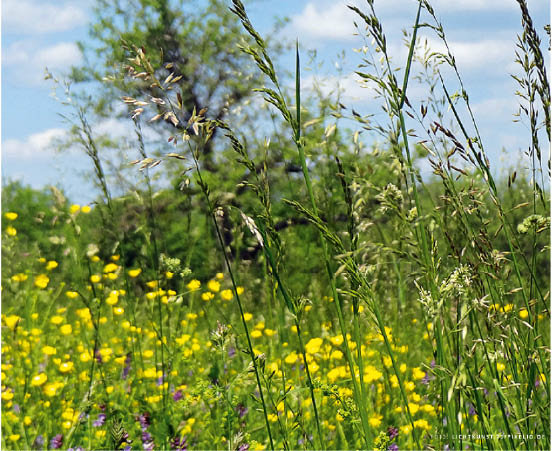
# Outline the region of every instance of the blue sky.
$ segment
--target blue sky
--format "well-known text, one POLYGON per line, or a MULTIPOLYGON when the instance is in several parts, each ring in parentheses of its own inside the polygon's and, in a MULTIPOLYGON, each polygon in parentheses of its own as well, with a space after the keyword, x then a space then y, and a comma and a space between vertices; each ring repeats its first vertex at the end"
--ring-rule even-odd
MULTIPOLYGON (((60 74, 73 64, 79 64, 82 58, 74 42, 87 39, 87 29, 91 15, 88 7, 93 0, 72 1, 62 0, 2 0, 2 178, 20 180, 37 188, 51 184, 61 186, 75 202, 90 202, 95 195, 78 174, 86 167, 87 161, 76 152, 69 151, 62 155, 54 149, 52 143, 63 134, 66 126, 59 115, 64 109, 51 97, 52 83, 43 79, 44 67, 60 74)), ((517 88, 509 74, 519 72, 514 62, 515 39, 520 30, 519 8, 515 0, 434 0, 432 4, 443 24, 472 100, 484 140, 497 167, 516 164, 527 141, 527 130, 523 124, 512 124, 512 116, 518 107, 514 93, 517 88)), ((315 70, 303 69, 303 84, 308 85, 323 79, 327 90, 339 83, 345 91, 343 99, 350 106, 370 112, 372 97, 370 90, 360 88, 353 72, 360 58, 352 49, 363 46, 352 25, 355 15, 345 7, 353 2, 362 8, 365 3, 357 0, 261 1, 246 3, 252 21, 262 33, 270 31, 273 16, 289 17, 285 35, 299 38, 303 51, 303 61, 307 60, 305 49, 316 48, 322 65, 315 70), (346 53, 344 61, 337 56, 342 50, 346 53)), ((411 26, 416 6, 413 0, 376 0, 376 10, 380 13, 391 51, 399 65, 407 53, 401 43, 401 29, 411 26)), ((529 0, 529 6, 538 31, 551 20, 547 0, 529 0)), ((100 129, 110 131, 119 125, 114 121, 99 124, 100 129)), ((282 64, 293 68, 293 55, 283 55, 282 64)), ((440 48, 435 38, 429 37, 432 48, 440 48)))

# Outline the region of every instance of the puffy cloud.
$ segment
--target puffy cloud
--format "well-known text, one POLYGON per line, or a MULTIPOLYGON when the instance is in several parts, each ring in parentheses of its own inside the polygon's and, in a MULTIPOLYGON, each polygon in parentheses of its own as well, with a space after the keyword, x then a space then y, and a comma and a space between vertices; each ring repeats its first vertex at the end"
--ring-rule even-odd
POLYGON ((58 128, 52 128, 44 131, 32 134, 24 139, 11 139, 5 140, 2 144, 2 154, 3 158, 13 159, 38 160, 47 159, 53 157, 53 145, 56 140, 62 138, 65 134, 65 130, 58 128))
POLYGON ((37 48, 36 42, 30 40, 14 41, 2 54, 2 62, 8 70, 5 76, 8 81, 18 85, 38 85, 44 80, 44 71, 46 67, 56 72, 67 70, 72 66, 80 62, 82 57, 81 52, 75 43, 61 42, 51 46, 43 48, 37 48))
POLYGON ((69 1, 61 2, 49 2, 33 0, 4 0, 2 3, 2 22, 3 32, 12 33, 30 33, 37 34, 70 30, 82 25, 87 22, 87 14, 83 7, 87 2, 73 2, 69 1))
POLYGON ((343 76, 337 76, 315 77, 311 76, 305 77, 302 81, 302 89, 313 90, 311 91, 319 90, 322 96, 336 98, 339 90, 343 102, 365 101, 373 99, 375 92, 371 86, 363 82, 361 78, 356 73, 351 73, 343 76))
POLYGON ((291 18, 291 28, 301 36, 307 35, 312 38, 319 39, 352 39, 354 31, 353 21, 355 18, 355 13, 348 9, 346 5, 340 2, 333 3, 326 7, 319 3, 309 2, 300 14, 296 15, 291 18))

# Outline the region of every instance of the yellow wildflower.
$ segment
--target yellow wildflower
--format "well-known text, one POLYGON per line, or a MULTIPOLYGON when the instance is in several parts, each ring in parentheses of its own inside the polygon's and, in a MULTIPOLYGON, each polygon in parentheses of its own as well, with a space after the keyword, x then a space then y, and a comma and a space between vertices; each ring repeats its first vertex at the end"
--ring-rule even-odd
POLYGON ((13 212, 6 212, 4 215, 6 219, 12 221, 16 219, 17 219, 18 215, 17 213, 13 212))
POLYGON ((2 317, 6 326, 11 329, 13 330, 18 324, 21 319, 21 317, 14 315, 5 316, 3 315, 2 317))
POLYGON ((60 327, 60 331, 62 335, 70 335, 72 332, 72 328, 71 324, 66 324, 60 327))
POLYGON ((63 373, 67 373, 72 371, 74 366, 73 362, 69 361, 67 362, 65 362, 59 365, 59 371, 63 373))
POLYGON ((233 294, 231 290, 227 289, 221 292, 221 298, 225 301, 229 301, 233 298, 233 294))
POLYGON ((50 322, 55 325, 57 325, 61 324, 64 320, 64 318, 58 315, 56 315, 51 317, 50 322))
POLYGON ((46 288, 50 280, 47 275, 42 274, 40 274, 36 276, 34 280, 34 285, 39 288, 43 289, 46 288))
POLYGON ((310 354, 314 354, 318 353, 323 342, 322 338, 313 338, 305 345, 306 352, 310 354))
POLYGON ((220 289, 220 283, 214 280, 210 280, 207 284, 207 288, 212 292, 218 292, 220 289))
POLYGON ((28 276, 26 274, 22 273, 20 273, 13 275, 11 278, 12 281, 17 282, 23 282, 28 279, 28 276))
POLYGON ((46 267, 47 270, 51 270, 56 268, 58 267, 58 263, 55 261, 52 260, 47 262, 46 267))
POLYGON ((119 267, 117 264, 111 262, 104 266, 103 272, 106 273, 111 273, 117 271, 119 267))
POLYGON ((382 420, 383 416, 381 415, 374 414, 369 420, 369 423, 372 427, 377 428, 381 425, 382 420))
POLYGON ((142 271, 142 269, 140 268, 135 268, 137 269, 132 269, 128 270, 128 275, 132 278, 136 278, 142 271))
POLYGON ((201 282, 200 281, 196 279, 192 279, 187 285, 187 287, 190 291, 194 291, 198 290, 201 286, 201 282))
POLYGON ((42 351, 44 354, 49 356, 54 355, 58 352, 57 351, 55 347, 49 346, 47 345, 42 348, 42 351))

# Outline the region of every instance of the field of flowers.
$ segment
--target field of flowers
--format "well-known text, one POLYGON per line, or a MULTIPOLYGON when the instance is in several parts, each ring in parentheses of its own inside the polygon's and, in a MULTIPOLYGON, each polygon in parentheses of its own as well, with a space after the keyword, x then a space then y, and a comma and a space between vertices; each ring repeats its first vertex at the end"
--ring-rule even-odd
POLYGON ((136 169, 139 188, 114 196, 101 142, 86 117, 86 108, 73 103, 68 85, 66 104, 75 109, 74 139, 91 161, 100 195, 91 205, 71 204, 56 187, 48 194, 13 184, 3 186, 2 221, 2 439, 1 449, 227 450, 298 449, 453 450, 550 449, 550 196, 543 142, 550 142, 550 116, 534 112, 550 110, 550 93, 539 41, 523 1, 519 51, 521 102, 531 134, 525 167, 509 168, 505 178, 492 170, 452 53, 420 53, 415 33, 427 26, 448 46, 445 33, 430 4, 420 0, 404 67, 394 68, 372 0, 365 10, 351 7, 364 27, 355 26, 372 41, 362 49, 358 74, 378 92, 388 123, 385 127, 340 104, 302 102, 300 51, 296 46, 295 87, 289 90, 281 84, 267 44, 256 30, 240 0, 232 0, 232 15, 249 37, 240 48, 253 62, 267 84, 256 88, 273 110, 276 140, 247 136, 201 107, 186 111, 182 78, 173 64, 133 43, 121 41, 125 55, 120 84, 150 90, 148 95, 121 95, 135 128, 138 159, 126 165, 136 169), (405 93, 413 70, 420 71, 433 82, 429 97, 413 107, 405 93), (171 130, 162 140, 171 151, 149 152, 144 129, 160 125, 171 130), (359 144, 361 130, 380 134, 384 141, 368 151, 359 144), (167 177, 176 164, 175 188, 155 184, 155 176, 167 177), (441 71, 453 72, 456 94, 450 94, 441 71), (423 178, 415 162, 420 159, 432 168, 433 177, 423 178), (337 120, 348 115, 358 128, 352 132, 337 120), (427 135, 422 139, 406 123, 415 122, 427 135))
MULTIPOLYGON (((217 273, 209 280, 196 280, 192 272, 173 259, 158 279, 151 280, 141 268, 122 268, 119 254, 102 261, 93 245, 82 255, 69 255, 60 262, 28 253, 3 288, 3 296, 12 298, 18 314, 5 307, 2 316, 3 449, 78 449, 133 448, 210 449, 265 449, 267 445, 258 393, 251 370, 251 361, 239 332, 241 324, 233 304, 234 295, 225 273, 217 273)), ((267 415, 277 438, 274 444, 277 448, 317 448, 312 403, 306 388, 303 358, 297 344, 297 327, 276 330, 274 312, 255 309, 242 316, 248 327, 266 391, 267 415)), ((358 424, 349 381, 352 377, 344 359, 343 337, 331 321, 321 322, 310 304, 305 307, 305 353, 315 389, 325 446, 331 449, 349 449, 357 446, 358 424)), ((360 348, 364 358, 363 380, 370 405, 368 412, 371 438, 377 446, 394 448, 412 446, 412 426, 403 416, 397 377, 390 374, 391 360, 383 350, 383 335, 365 330, 359 344, 346 335, 350 351, 360 348)), ((397 332, 387 327, 387 337, 397 354, 396 363, 403 376, 415 427, 422 433, 433 430, 439 408, 432 403, 429 389, 432 361, 428 333, 404 334, 405 327, 415 326, 418 320, 406 318, 397 332)), ((17 238, 17 212, 6 212, 5 245, 17 238)), ((72 205, 65 215, 77 228, 80 217, 91 211, 89 206, 72 205)), ((247 308, 255 294, 239 285, 237 291, 247 308)), ((327 296, 312 303, 333 303, 333 299, 327 296)), ((471 421, 478 421, 472 406, 471 421)), ((8 274, 17 268, 4 268, 8 274)), ((505 365, 496 364, 501 373, 505 365)))

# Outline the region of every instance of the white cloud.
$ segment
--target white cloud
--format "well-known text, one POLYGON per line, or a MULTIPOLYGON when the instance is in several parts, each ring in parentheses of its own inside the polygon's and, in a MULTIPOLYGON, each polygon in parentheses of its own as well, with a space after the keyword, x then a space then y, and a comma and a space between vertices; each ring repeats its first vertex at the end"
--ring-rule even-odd
POLYGON ((309 2, 305 7, 301 13, 292 17, 291 24, 292 29, 296 31, 299 36, 306 36, 317 39, 352 39, 354 31, 353 21, 356 15, 345 4, 338 2, 326 7, 318 3, 309 2))
POLYGON ((302 88, 309 90, 319 90, 323 96, 336 98, 338 90, 340 91, 341 99, 344 102, 368 101, 374 98, 375 92, 369 84, 364 83, 362 79, 355 73, 351 73, 343 76, 335 76, 317 77, 311 76, 305 77, 302 81, 302 88))
MULTIPOLYGON (((484 39, 477 41, 450 41, 449 46, 458 66, 461 71, 471 70, 479 72, 497 71, 498 68, 501 73, 507 72, 511 72, 515 69, 516 65, 514 61, 515 57, 515 44, 514 40, 502 39, 484 39)), ((445 52, 445 47, 442 42, 432 39, 428 39, 428 44, 434 51, 445 52)))
POLYGON ((32 134, 24 139, 9 139, 2 142, 2 157, 5 158, 21 160, 21 159, 34 161, 48 159, 54 155, 53 150, 53 145, 55 141, 62 138, 65 134, 65 130, 58 128, 52 128, 44 131, 32 134))
POLYGON ((515 9, 518 5, 514 1, 496 0, 433 0, 430 2, 437 14, 444 14, 450 12, 464 12, 468 11, 472 12, 483 11, 491 11, 495 12, 515 9))
MULTIPOLYGON (((355 5, 362 11, 368 13, 369 9, 365 2, 356 0, 321 1, 308 1, 301 12, 291 17, 290 26, 292 33, 297 34, 301 40, 314 39, 318 41, 325 40, 339 40, 344 41, 354 39, 355 28, 352 21, 356 21, 361 27, 364 21, 346 6, 350 4, 355 5)), ((515 1, 497 0, 433 0, 431 3, 438 17, 463 13, 495 14, 499 12, 506 12, 517 13, 519 7, 515 1)), ((416 0, 387 0, 374 3, 376 13, 381 20, 385 30, 399 30, 411 27, 418 3, 416 0)), ((530 8, 533 13, 546 8, 545 2, 541 0, 534 0, 530 2, 530 8)), ((489 17, 493 32, 501 26, 489 17)), ((422 13, 422 20, 426 17, 428 13, 422 13)))
POLYGON ((73 2, 69 1, 61 2, 48 2, 33 0, 4 0, 2 3, 2 22, 3 32, 12 33, 30 33, 37 34, 70 30, 87 23, 87 16, 86 11, 82 7, 85 2, 73 2))
POLYGON ((10 69, 5 76, 7 80, 19 85, 23 84, 38 85, 43 82, 44 76, 44 71, 46 67, 55 72, 66 71, 73 65, 78 64, 81 60, 82 56, 80 51, 75 43, 61 42, 49 47, 42 48, 38 47, 36 42, 29 40, 15 41, 3 52, 2 61, 5 66, 10 69))

